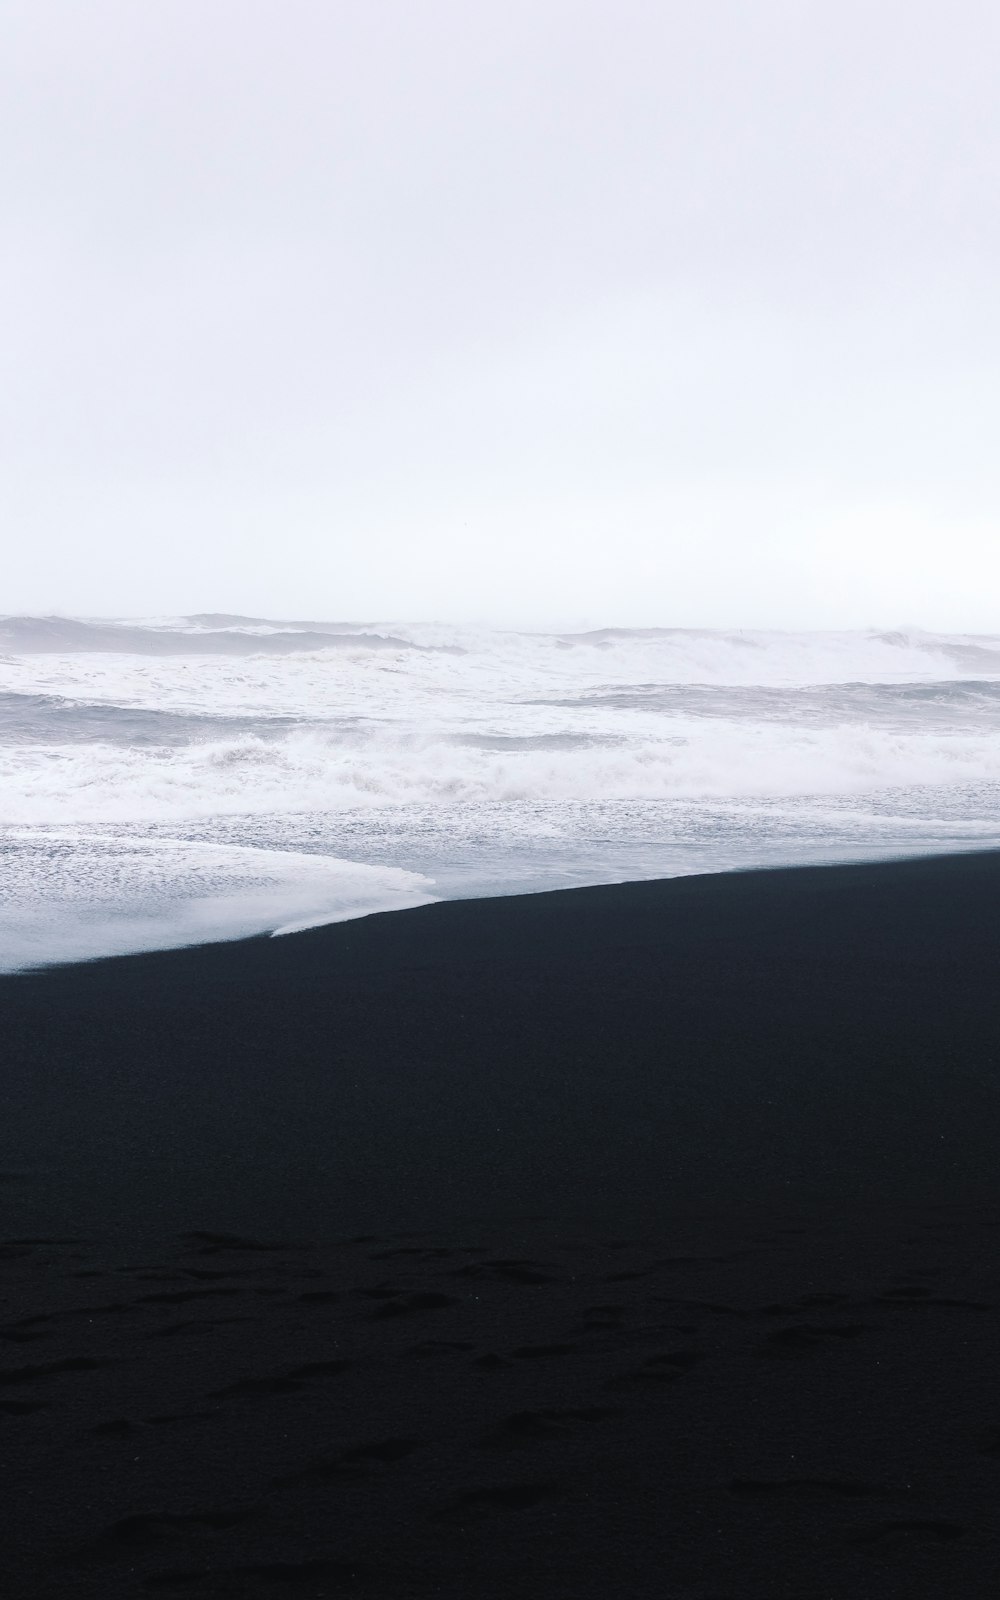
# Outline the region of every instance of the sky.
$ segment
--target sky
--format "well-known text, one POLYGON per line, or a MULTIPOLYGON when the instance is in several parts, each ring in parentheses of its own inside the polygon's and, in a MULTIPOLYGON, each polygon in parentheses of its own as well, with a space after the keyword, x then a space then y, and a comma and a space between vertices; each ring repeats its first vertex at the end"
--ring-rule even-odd
POLYGON ((275 616, 442 619, 533 626, 869 627, 1000 632, 1000 8, 989 0, 491 0, 86 0, 0 0, 0 301, 4 378, 0 388, 0 610, 132 616, 222 609, 275 616))

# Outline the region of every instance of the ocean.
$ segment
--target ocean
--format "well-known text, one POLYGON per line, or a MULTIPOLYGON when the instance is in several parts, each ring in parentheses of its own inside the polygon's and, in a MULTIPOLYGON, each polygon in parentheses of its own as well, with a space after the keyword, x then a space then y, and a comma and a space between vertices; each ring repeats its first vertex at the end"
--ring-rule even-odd
POLYGON ((615 628, 547 634, 428 624, 274 621, 225 615, 131 619, 0 618, 0 970, 296 928, 446 898, 519 893, 597 883, 786 864, 868 860, 1000 845, 1000 637, 903 632, 777 632, 615 628))

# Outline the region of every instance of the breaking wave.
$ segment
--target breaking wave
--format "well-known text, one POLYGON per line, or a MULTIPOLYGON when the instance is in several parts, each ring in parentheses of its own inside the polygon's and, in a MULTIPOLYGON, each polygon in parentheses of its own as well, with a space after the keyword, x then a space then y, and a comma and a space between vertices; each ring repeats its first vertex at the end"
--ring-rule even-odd
POLYGON ((351 740, 310 729, 265 739, 256 734, 206 742, 130 748, 115 744, 42 746, 0 751, 3 822, 22 825, 104 821, 193 819, 205 815, 420 805, 517 804, 528 801, 645 800, 863 793, 884 787, 1000 782, 1000 737, 997 733, 885 732, 865 727, 806 728, 708 721, 655 739, 607 740, 593 738, 533 744, 497 736, 488 747, 439 737, 414 735, 351 740))

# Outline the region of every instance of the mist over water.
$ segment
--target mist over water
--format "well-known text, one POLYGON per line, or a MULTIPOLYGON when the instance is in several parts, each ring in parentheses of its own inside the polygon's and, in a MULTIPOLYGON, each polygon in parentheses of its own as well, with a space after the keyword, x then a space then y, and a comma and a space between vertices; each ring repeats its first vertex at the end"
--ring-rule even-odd
POLYGON ((454 896, 508 893, 625 879, 775 864, 870 858, 1000 844, 1000 637, 895 632, 783 633, 604 629, 578 634, 522 634, 452 626, 268 620, 220 615, 119 621, 23 617, 0 619, 0 844, 4 890, 0 924, 0 968, 271 931, 454 896))

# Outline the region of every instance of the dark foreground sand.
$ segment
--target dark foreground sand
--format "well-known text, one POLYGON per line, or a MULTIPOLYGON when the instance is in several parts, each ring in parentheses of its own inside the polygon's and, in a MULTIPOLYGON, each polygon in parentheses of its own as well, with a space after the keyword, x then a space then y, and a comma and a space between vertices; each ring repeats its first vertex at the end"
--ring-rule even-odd
POLYGON ((737 875, 429 907, 296 935, 102 962, 0 980, 0 1285, 0 1511, 8 1597, 234 1596, 732 1600, 957 1600, 996 1592, 1000 1568, 1000 855, 737 875))

